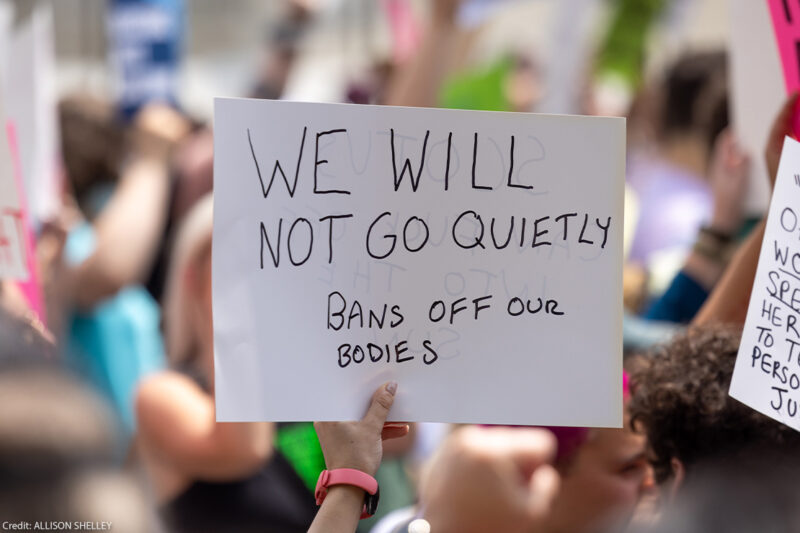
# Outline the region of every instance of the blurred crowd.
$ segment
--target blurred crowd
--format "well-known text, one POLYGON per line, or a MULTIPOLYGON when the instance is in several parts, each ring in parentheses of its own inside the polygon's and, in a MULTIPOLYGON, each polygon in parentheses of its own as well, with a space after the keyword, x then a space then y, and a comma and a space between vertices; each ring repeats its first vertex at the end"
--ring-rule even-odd
MULTIPOLYGON (((111 521, 114 531, 265 531, 283 533, 311 531, 408 532, 534 532, 561 533, 695 531, 800 531, 800 491, 793 485, 800 462, 800 434, 727 396, 765 227, 764 213, 748 213, 745 203, 754 160, 764 158, 773 184, 785 134, 790 135, 796 97, 784 101, 760 153, 746 153, 730 124, 730 76, 726 49, 686 51, 655 74, 644 73, 647 36, 671 2, 667 0, 608 0, 605 32, 575 78, 574 114, 627 116, 626 236, 624 278, 624 429, 448 426, 436 424, 383 425, 397 384, 378 389, 363 421, 348 423, 215 423, 211 274, 213 203, 213 126, 185 112, 175 98, 118 101, 93 94, 69 94, 58 105, 63 183, 59 212, 36 226, 36 259, 44 312, 38 315, 16 283, 0 279, 0 522, 111 521), (346 492, 317 507, 313 490, 325 465, 359 468, 378 479, 382 498, 376 516, 359 522, 346 492)), ((491 2, 432 0, 425 3, 383 0, 395 44, 393 52, 352 77, 339 101, 349 103, 534 112, 552 100, 540 59, 530 50, 515 50, 481 63, 469 62, 491 2)), ((264 43, 264 59, 243 96, 280 100, 321 2, 285 0, 264 43)))

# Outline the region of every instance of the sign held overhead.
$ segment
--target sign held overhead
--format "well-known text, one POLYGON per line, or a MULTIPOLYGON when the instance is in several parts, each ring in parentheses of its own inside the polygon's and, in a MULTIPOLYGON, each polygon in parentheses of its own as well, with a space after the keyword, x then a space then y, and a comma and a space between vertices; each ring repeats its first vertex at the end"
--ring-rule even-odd
POLYGON ((358 419, 376 386, 391 379, 401 384, 392 415, 396 420, 520 424, 621 426, 621 263, 625 128, 623 119, 221 99, 215 104, 215 209, 213 255, 213 282, 217 418, 221 421, 358 419))

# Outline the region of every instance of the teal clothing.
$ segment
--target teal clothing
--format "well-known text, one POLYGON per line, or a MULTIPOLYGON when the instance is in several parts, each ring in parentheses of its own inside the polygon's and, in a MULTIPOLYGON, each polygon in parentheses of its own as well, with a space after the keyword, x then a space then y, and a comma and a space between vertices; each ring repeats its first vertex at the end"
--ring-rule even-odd
MULTIPOLYGON (((165 368, 165 354, 160 328, 160 311, 158 305, 144 288, 138 285, 132 285, 124 288, 89 311, 74 311, 68 322, 67 340, 65 344, 66 360, 102 394, 106 397, 116 413, 124 442, 135 432, 134 396, 137 384, 143 376, 165 368)), ((88 224, 84 224, 69 232, 64 254, 68 263, 74 265, 79 264, 90 256, 95 247, 94 229, 88 224)))

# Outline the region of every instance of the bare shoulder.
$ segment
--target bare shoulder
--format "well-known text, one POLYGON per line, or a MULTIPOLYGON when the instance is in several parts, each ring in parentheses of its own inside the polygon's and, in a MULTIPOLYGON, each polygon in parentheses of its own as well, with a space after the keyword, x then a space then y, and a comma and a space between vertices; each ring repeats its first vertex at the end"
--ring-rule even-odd
POLYGON ((181 401, 209 397, 206 393, 190 378, 178 372, 167 370, 146 377, 139 383, 136 394, 137 412, 142 409, 160 409, 175 405, 177 401, 181 401))
POLYGON ((159 438, 159 434, 180 432, 187 424, 193 425, 214 419, 213 399, 191 379, 175 371, 164 371, 149 376, 140 382, 136 395, 136 414, 140 435, 146 440, 159 438))

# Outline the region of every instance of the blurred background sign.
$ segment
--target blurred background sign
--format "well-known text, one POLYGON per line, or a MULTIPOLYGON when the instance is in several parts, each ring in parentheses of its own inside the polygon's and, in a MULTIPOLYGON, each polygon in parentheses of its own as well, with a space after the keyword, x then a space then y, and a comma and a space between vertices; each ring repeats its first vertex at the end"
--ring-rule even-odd
POLYGON ((108 26, 110 59, 114 72, 118 104, 125 117, 132 117, 146 102, 155 101, 177 104, 178 77, 183 36, 184 8, 182 0, 110 0, 109 5, 108 26))

